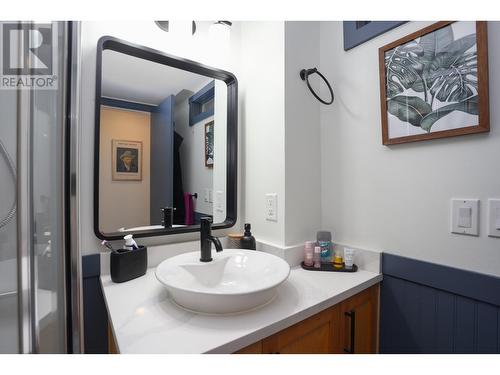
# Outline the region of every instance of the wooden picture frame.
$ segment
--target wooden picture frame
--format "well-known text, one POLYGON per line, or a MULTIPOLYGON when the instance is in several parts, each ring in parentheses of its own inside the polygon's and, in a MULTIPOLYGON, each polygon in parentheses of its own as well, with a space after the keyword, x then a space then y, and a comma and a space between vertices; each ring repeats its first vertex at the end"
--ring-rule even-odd
POLYGON ((380 96, 381 104, 382 144, 390 145, 470 134, 489 132, 489 122, 488 55, 487 50, 487 23, 483 21, 444 21, 438 22, 384 46, 379 49, 380 96), (475 28, 475 34, 466 33, 475 28))
POLYGON ((214 164, 214 121, 211 121, 205 124, 204 142, 205 154, 204 152, 205 158, 205 166, 209 168, 213 168, 214 164))
POLYGON ((112 181, 142 181, 142 142, 140 141, 112 140, 112 181))

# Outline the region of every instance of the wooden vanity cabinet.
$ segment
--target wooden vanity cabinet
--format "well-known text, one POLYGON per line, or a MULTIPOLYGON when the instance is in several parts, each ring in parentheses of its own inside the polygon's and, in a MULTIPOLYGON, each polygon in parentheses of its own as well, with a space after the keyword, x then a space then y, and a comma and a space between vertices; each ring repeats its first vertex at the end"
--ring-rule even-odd
POLYGON ((378 340, 378 311, 379 289, 378 284, 344 301, 275 334, 240 350, 235 354, 329 354, 352 353, 376 353, 378 340))
POLYGON ((339 328, 339 317, 340 311, 339 306, 334 306, 323 311, 267 338, 262 341, 262 345, 263 353, 274 354, 318 354, 339 353, 339 346, 338 337, 335 333, 339 328))
POLYGON ((261 354, 263 353, 262 344, 262 340, 261 340, 242 349, 235 353, 236 354, 261 354))
POLYGON ((113 333, 109 321, 108 324, 108 354, 119 354, 116 343, 114 339, 113 333))
POLYGON ((379 287, 376 285, 340 303, 341 309, 340 335, 343 351, 347 353, 365 354, 376 353, 378 350, 378 313, 379 287))

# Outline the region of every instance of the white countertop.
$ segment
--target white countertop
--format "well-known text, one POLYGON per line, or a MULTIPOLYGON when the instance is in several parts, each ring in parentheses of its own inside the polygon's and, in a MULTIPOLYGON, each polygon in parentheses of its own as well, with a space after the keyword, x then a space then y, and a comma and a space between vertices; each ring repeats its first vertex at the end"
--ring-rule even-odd
POLYGON ((210 316, 189 312, 177 306, 169 299, 167 290, 156 279, 153 268, 149 268, 145 276, 120 284, 113 283, 109 275, 102 275, 101 280, 114 337, 120 353, 231 353, 273 334, 344 300, 381 281, 382 274, 363 270, 353 273, 320 272, 306 271, 299 267, 293 267, 289 277, 280 287, 276 298, 267 305, 252 311, 235 315, 210 316))

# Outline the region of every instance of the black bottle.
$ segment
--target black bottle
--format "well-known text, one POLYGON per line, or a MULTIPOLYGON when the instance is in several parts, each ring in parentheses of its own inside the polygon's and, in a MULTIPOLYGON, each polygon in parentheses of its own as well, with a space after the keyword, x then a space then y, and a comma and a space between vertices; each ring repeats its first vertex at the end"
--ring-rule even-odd
POLYGON ((241 239, 241 248, 243 249, 256 250, 256 241, 252 234, 251 233, 251 225, 247 222, 244 227, 245 227, 245 231, 244 235, 241 239))

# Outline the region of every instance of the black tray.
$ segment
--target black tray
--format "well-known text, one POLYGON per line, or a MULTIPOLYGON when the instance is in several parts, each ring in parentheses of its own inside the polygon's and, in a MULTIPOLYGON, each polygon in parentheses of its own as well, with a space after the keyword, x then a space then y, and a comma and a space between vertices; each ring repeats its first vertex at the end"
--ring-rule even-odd
POLYGON ((358 268, 356 264, 353 264, 353 267, 350 269, 346 269, 344 265, 344 263, 342 268, 335 268, 333 264, 334 263, 321 263, 321 267, 320 268, 316 268, 313 266, 306 266, 303 261, 302 263, 301 261, 301 267, 306 270, 313 271, 318 271, 339 272, 355 272, 359 269, 358 268))

